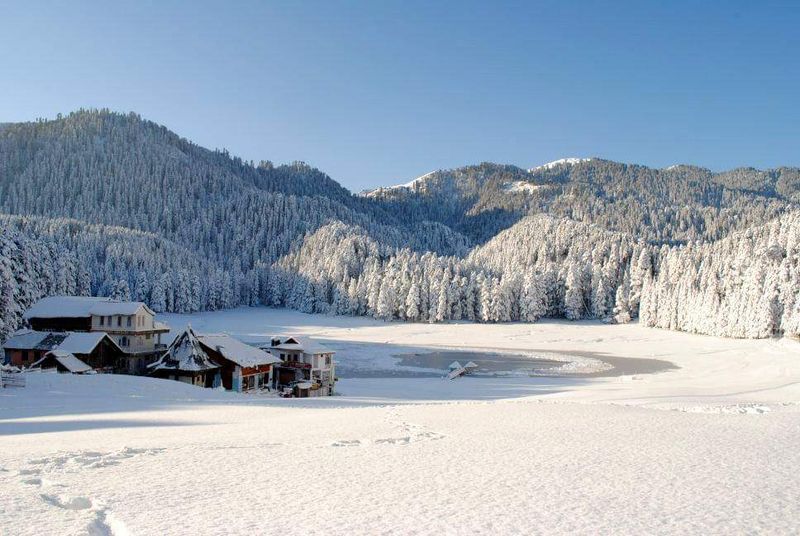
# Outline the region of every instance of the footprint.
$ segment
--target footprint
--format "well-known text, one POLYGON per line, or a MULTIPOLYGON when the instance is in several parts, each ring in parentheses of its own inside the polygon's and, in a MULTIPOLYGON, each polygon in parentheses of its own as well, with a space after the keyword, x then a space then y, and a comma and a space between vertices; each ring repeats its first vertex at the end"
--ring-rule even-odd
POLYGON ((426 431, 428 432, 422 432, 416 435, 422 440, 440 440, 445 438, 445 436, 436 432, 426 431))
POLYGON ((89 536, 129 536, 130 533, 125 525, 110 512, 105 508, 100 508, 95 513, 95 519, 87 526, 86 531, 89 536))
POLYGON ((353 447, 362 445, 360 440, 341 440, 335 442, 331 444, 331 446, 336 447, 353 447))
POLYGON ((71 497, 67 497, 45 494, 41 494, 42 500, 47 503, 60 508, 68 510, 83 510, 92 508, 93 504, 91 499, 81 496, 71 497))
POLYGON ((33 475, 40 475, 41 471, 38 469, 21 469, 17 472, 20 476, 33 475))
POLYGON ((375 444, 393 444, 406 445, 411 443, 411 437, 405 436, 406 437, 394 438, 389 438, 379 439, 375 440, 375 444))
POLYGON ((40 478, 30 478, 32 479, 27 479, 22 481, 22 483, 29 485, 40 486, 43 484, 43 480, 40 478))

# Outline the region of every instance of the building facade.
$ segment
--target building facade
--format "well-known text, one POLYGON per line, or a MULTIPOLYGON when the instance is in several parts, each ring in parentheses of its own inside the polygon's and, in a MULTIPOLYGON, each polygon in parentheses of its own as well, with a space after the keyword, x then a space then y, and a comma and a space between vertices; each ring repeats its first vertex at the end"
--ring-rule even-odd
POLYGON ((335 372, 334 351, 317 342, 303 337, 291 336, 272 338, 270 345, 262 348, 269 351, 280 361, 275 364, 276 369, 274 375, 276 388, 282 391, 291 392, 291 396, 302 397, 327 396, 334 394, 336 381, 335 372))
POLYGON ((60 296, 45 298, 36 303, 25 313, 24 317, 35 331, 79 331, 107 333, 125 355, 126 361, 118 371, 133 374, 141 374, 146 372, 146 367, 164 352, 166 348, 161 339, 162 335, 169 332, 169 326, 155 320, 155 313, 142 302, 120 301, 102 297, 87 297, 60 296))

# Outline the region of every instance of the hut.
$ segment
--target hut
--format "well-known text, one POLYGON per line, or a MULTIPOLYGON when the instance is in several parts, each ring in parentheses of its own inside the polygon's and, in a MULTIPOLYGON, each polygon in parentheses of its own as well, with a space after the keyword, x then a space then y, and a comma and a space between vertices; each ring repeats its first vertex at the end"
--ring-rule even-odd
POLYGON ((151 376, 175 380, 203 387, 216 387, 221 386, 220 365, 212 360, 190 326, 175 339, 160 358, 149 366, 151 376))
POLYGON ((93 371, 92 367, 79 359, 74 354, 61 350, 54 350, 47 353, 40 359, 32 364, 30 368, 39 368, 43 370, 55 370, 60 373, 83 374, 89 373, 93 371))

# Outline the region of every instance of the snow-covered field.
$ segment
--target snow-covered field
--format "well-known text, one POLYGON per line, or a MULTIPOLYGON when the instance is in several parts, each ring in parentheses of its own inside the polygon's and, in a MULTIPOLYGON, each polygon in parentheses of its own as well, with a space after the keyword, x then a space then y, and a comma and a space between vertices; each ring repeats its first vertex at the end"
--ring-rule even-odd
POLYGON ((311 335, 337 350, 340 396, 323 399, 290 400, 206 390, 168 381, 132 377, 29 374, 27 388, 0 390, 0 534, 358 534, 703 533, 796 533, 800 528, 800 420, 800 343, 788 340, 748 341, 689 335, 628 325, 545 321, 534 325, 406 324, 263 309, 243 309, 189 316, 163 315, 175 329, 190 322, 197 332, 225 331, 250 342, 278 333, 311 335), (596 377, 480 377, 446 381, 430 377, 383 377, 399 370, 396 354, 444 349, 486 350, 536 356, 556 355, 582 364, 604 359, 629 373, 596 377), (677 366, 652 374, 643 359, 657 359, 677 366))

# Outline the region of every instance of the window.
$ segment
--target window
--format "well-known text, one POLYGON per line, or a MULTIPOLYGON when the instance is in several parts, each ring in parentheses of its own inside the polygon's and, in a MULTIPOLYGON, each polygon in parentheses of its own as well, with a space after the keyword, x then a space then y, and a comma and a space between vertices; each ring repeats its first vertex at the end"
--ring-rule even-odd
POLYGON ((121 316, 117 316, 117 326, 120 327, 122 326, 122 318, 121 316))
POLYGON ((328 366, 332 365, 331 364, 331 357, 330 355, 326 355, 325 358, 325 364, 328 366))
POLYGON ((102 325, 103 327, 105 318, 104 316, 100 316, 99 319, 99 323, 101 327, 102 325))
POLYGON ((151 338, 151 334, 149 333, 148 332, 145 336, 147 340, 150 340, 151 338))

